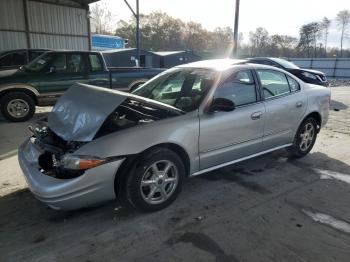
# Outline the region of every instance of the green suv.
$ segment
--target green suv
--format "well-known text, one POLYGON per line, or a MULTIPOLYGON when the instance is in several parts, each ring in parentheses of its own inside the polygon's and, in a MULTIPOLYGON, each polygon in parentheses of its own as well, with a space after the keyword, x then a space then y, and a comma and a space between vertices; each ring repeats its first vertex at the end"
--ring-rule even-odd
POLYGON ((35 106, 50 106, 54 105, 58 98, 70 87, 77 82, 105 87, 125 91, 132 91, 152 77, 163 71, 162 69, 131 67, 125 68, 107 68, 104 58, 100 52, 77 51, 49 51, 38 57, 27 65, 23 66, 19 69, 0 71, 0 106, 1 112, 5 118, 11 121, 18 122, 29 120, 35 112, 35 106))

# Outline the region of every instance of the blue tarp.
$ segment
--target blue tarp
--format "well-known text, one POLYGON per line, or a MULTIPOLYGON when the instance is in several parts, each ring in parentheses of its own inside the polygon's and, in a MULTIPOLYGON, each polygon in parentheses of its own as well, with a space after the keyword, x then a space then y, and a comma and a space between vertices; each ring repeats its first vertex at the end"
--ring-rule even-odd
POLYGON ((92 49, 95 50, 101 50, 116 49, 120 49, 125 47, 125 41, 124 39, 117 36, 97 35, 92 35, 92 49))

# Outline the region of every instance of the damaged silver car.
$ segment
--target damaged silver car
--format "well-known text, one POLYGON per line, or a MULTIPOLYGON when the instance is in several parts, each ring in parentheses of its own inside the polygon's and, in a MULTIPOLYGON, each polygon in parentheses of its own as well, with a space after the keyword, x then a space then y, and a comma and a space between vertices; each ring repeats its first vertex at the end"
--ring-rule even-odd
POLYGON ((318 132, 327 121, 330 99, 330 90, 324 87, 307 84, 285 71, 267 66, 244 63, 238 60, 212 60, 183 65, 167 70, 149 81, 131 94, 98 87, 79 84, 70 88, 59 100, 48 117, 48 121, 31 127, 33 135, 19 147, 19 162, 31 191, 40 200, 55 209, 75 209, 125 196, 134 206, 142 210, 151 211, 162 209, 172 203, 178 195, 186 177, 198 175, 228 165, 285 147, 295 157, 305 156, 313 147, 318 132))

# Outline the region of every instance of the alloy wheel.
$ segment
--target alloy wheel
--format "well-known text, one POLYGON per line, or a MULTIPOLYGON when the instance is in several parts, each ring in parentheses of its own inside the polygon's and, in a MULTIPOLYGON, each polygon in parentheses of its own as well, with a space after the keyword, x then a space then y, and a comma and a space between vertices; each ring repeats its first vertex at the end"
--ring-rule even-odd
POLYGON ((315 130, 313 125, 311 123, 307 123, 300 134, 300 142, 299 144, 300 150, 305 151, 307 151, 312 144, 315 134, 315 130))
POLYGON ((178 184, 179 177, 177 168, 174 163, 168 160, 162 160, 154 163, 146 169, 142 177, 141 182, 140 188, 142 197, 147 203, 152 204, 160 204, 166 201, 174 192, 178 184))
POLYGON ((7 105, 7 110, 10 115, 15 118, 21 118, 27 115, 29 111, 29 105, 25 100, 17 98, 10 101, 7 105))

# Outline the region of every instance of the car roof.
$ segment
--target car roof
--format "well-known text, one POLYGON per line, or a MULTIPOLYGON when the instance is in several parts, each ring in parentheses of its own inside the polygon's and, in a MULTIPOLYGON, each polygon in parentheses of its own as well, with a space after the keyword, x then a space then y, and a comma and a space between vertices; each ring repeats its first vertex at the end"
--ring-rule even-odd
POLYGON ((10 53, 15 52, 30 51, 49 51, 53 49, 36 48, 31 48, 29 49, 18 49, 6 50, 0 51, 0 53, 10 53))
POLYGON ((278 59, 282 59, 288 61, 285 57, 254 57, 250 58, 247 58, 247 60, 253 60, 257 59, 266 60, 270 60, 274 62, 279 63, 275 60, 278 59))
POLYGON ((280 71, 278 68, 267 65, 258 64, 250 63, 249 60, 239 59, 213 59, 209 60, 205 60, 176 66, 178 68, 193 68, 212 69, 218 71, 224 71, 233 68, 237 68, 241 67, 253 69, 272 69, 280 71))
POLYGON ((99 51, 95 51, 79 50, 49 50, 48 53, 102 53, 99 51))
POLYGON ((190 63, 177 66, 177 67, 182 68, 194 68, 213 69, 219 71, 225 70, 235 66, 236 65, 246 64, 248 60, 232 59, 212 59, 210 60, 204 60, 190 63))

